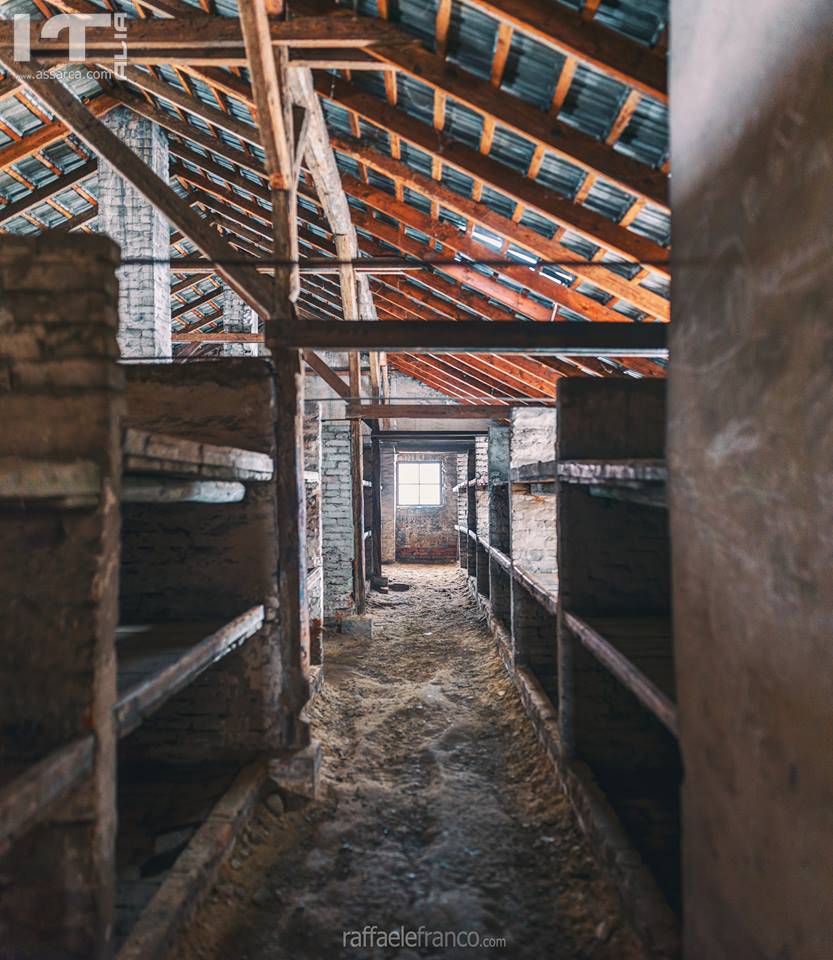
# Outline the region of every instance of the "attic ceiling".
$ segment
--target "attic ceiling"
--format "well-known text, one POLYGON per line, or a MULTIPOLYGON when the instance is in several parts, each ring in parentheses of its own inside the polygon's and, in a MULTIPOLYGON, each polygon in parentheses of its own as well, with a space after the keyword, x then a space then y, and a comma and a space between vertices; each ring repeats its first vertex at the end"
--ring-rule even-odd
MULTIPOLYGON (((312 69, 357 235, 360 257, 392 259, 405 270, 368 269, 378 319, 503 319, 666 322, 669 314, 669 241, 666 52, 667 0, 502 0, 363 0, 339 5, 328 0, 293 0, 289 16, 355 20, 375 44, 292 48, 292 61, 312 69)), ((268 259, 272 254, 269 190, 246 63, 220 50, 199 62, 193 52, 162 56, 131 38, 125 79, 95 79, 96 60, 63 81, 97 115, 122 104, 163 126, 171 147, 170 183, 244 258, 268 259)), ((11 76, 0 79, 0 230, 11 233, 96 230, 96 157, 11 76)), ((390 365, 451 397, 466 401, 505 397, 552 397, 560 375, 663 376, 661 360, 466 354, 390 354, 390 365)), ((222 280, 200 260, 195 244, 172 230, 172 320, 177 353, 199 357, 216 349, 210 337, 222 330, 222 280)), ((23 12, 36 19, 72 12, 122 11, 152 38, 156 19, 199 17, 203 29, 238 15, 231 0, 56 0, 12 0, 0 7, 5 20, 23 12)), ((298 190, 298 234, 301 259, 335 258, 333 237, 309 172, 303 170, 298 190)), ((337 274, 304 272, 297 311, 310 319, 340 320, 344 316, 337 274)))

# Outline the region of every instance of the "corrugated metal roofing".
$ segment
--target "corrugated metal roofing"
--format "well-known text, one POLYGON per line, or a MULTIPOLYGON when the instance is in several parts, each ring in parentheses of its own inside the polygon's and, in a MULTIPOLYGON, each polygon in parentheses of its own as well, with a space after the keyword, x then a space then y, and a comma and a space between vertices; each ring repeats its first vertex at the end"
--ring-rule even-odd
POLYGON ((514 31, 509 53, 503 75, 501 88, 537 106, 543 110, 548 110, 552 102, 557 82, 566 59, 562 53, 533 39, 519 31, 514 31))

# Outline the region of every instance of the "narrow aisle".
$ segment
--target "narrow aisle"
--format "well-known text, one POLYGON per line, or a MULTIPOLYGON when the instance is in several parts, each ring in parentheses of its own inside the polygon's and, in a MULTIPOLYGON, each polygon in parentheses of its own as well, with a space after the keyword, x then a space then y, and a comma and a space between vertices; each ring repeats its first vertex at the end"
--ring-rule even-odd
POLYGON ((500 957, 545 960, 584 958, 635 960, 645 957, 623 918, 615 892, 598 871, 549 767, 456 566, 386 566, 389 578, 411 585, 409 591, 372 596, 373 641, 334 634, 325 651, 325 686, 311 710, 315 736, 321 740, 324 755, 320 799, 305 808, 276 816, 263 804, 222 874, 215 891, 196 919, 179 955, 184 960, 309 960, 369 957, 500 957), (358 931, 375 926, 381 931, 426 929, 420 946, 389 949, 356 946, 358 931), (434 935, 468 931, 505 941, 505 946, 431 946, 434 935))

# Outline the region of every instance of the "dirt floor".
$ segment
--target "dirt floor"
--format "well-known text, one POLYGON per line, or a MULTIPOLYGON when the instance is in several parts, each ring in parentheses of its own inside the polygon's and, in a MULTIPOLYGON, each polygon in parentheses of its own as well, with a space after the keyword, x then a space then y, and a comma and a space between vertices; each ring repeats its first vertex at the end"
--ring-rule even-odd
POLYGON ((465 576, 456 566, 386 566, 387 576, 411 586, 408 592, 372 595, 373 640, 334 635, 325 650, 325 687, 310 710, 315 736, 321 740, 324 756, 319 800, 278 816, 263 803, 176 956, 182 960, 320 960, 335 958, 511 958, 519 960, 643 960, 645 956, 622 915, 616 895, 594 864, 464 583, 465 576), (373 925, 381 931, 414 931, 410 947, 359 946, 356 932, 373 925), (447 933, 471 931, 481 938, 480 946, 453 944, 447 933), (504 946, 485 945, 489 938, 505 940, 504 946))

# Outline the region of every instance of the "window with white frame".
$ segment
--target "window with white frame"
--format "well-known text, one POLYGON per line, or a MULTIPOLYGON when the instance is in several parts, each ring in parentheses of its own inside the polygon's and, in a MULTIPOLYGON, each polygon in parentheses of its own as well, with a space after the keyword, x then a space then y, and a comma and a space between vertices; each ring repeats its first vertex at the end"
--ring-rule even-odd
POLYGON ((442 475, 441 462, 399 462, 397 466, 397 503, 401 506, 437 506, 442 504, 442 475))

